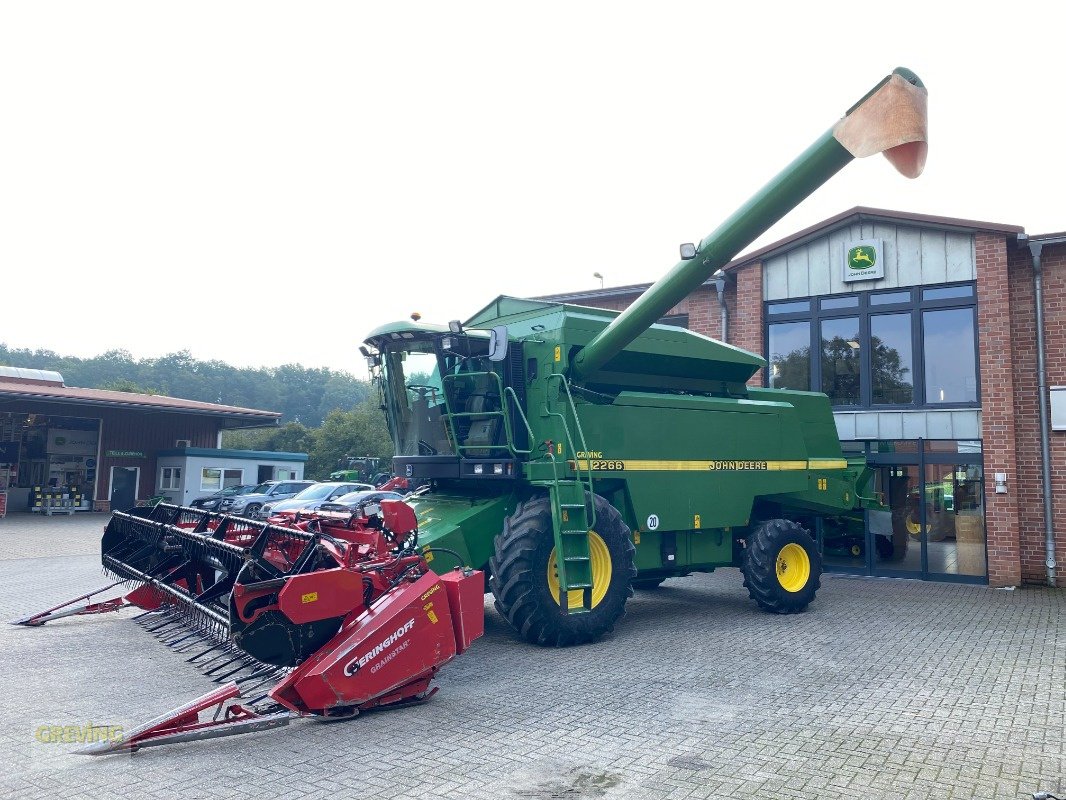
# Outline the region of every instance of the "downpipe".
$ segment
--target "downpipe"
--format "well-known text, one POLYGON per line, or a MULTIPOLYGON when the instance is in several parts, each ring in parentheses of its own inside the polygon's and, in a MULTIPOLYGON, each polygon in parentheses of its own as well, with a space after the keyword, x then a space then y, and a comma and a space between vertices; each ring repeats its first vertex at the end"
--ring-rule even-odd
POLYGON ((729 344, 729 314, 725 296, 725 289, 728 279, 727 273, 720 269, 713 275, 715 282, 718 302, 720 306, 720 322, 721 342, 729 344))
POLYGON ((1052 499, 1048 389, 1046 371, 1043 301, 1042 242, 1030 241, 1028 245, 1032 256, 1034 273, 1035 314, 1037 357, 1041 459, 1042 463, 1042 487, 1044 512, 1047 585, 1052 587, 1056 586, 1056 570, 1055 547, 1052 499))

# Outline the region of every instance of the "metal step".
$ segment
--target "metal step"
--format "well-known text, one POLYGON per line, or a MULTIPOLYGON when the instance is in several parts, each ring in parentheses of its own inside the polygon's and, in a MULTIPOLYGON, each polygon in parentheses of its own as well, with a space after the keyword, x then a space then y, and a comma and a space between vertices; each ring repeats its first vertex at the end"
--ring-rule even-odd
POLYGON ((585 486, 579 482, 571 480, 560 480, 550 487, 553 509, 554 536, 556 549, 556 565, 559 576, 560 588, 559 603, 570 613, 586 613, 591 610, 592 579, 591 558, 588 541, 588 511, 585 501, 585 486), (567 593, 576 590, 581 591, 583 603, 580 607, 571 609, 566 601, 567 593))

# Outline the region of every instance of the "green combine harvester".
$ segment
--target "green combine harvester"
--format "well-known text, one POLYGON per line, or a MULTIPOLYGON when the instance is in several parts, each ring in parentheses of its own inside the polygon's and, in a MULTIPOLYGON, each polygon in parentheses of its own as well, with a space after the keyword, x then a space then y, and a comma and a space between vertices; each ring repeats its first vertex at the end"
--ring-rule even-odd
POLYGON ((768 612, 787 614, 805 610, 820 586, 821 559, 810 531, 815 519, 879 507, 865 462, 843 456, 829 402, 824 394, 759 388, 747 384, 766 361, 760 356, 687 330, 654 323, 855 157, 883 154, 907 178, 921 174, 926 154, 926 90, 915 74, 900 67, 878 84, 838 122, 701 243, 682 247, 682 260, 623 313, 501 296, 465 321, 439 326, 408 321, 382 325, 367 335, 363 351, 379 389, 395 447, 394 472, 430 486, 412 500, 419 520, 419 542, 440 573, 453 569, 454 559, 427 548, 448 548, 466 563, 485 570, 498 610, 524 639, 539 645, 562 646, 591 641, 614 628, 634 587, 651 588, 672 576, 737 566, 752 599, 768 612))

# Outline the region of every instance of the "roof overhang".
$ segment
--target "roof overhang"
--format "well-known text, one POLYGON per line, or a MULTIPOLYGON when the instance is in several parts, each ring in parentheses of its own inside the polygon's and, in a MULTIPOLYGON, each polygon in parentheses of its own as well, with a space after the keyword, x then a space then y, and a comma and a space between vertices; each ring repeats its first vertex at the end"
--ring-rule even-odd
MULTIPOLYGON (((1015 239, 1024 232, 1024 227, 973 220, 857 206, 730 261, 723 269, 728 272, 738 270, 825 236, 842 227, 857 223, 877 223, 965 233, 999 233, 1010 239, 1015 239)), ((643 283, 632 285, 540 296, 532 299, 548 301, 591 300, 639 295, 651 287, 654 283, 643 283)), ((715 280, 711 277, 702 285, 715 286, 715 280)))
POLYGON ((281 413, 248 409, 130 393, 25 384, 0 384, 0 410, 5 401, 25 401, 95 409, 106 408, 147 413, 182 414, 216 418, 223 428, 252 428, 277 426, 281 413), (124 395, 127 397, 114 397, 110 395, 124 395), (90 394, 99 391, 99 395, 90 394))

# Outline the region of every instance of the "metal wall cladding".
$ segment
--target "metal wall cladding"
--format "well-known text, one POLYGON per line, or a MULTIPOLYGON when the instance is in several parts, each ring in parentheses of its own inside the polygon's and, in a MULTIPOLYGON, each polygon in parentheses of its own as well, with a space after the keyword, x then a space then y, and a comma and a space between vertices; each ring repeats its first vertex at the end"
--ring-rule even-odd
POLYGON ((101 420, 100 448, 94 499, 100 501, 109 501, 111 467, 115 466, 140 468, 137 497, 143 499, 155 493, 158 478, 155 451, 172 448, 178 440, 189 440, 191 447, 215 448, 222 420, 215 417, 155 410, 151 411, 17 400, 3 403, 2 410, 17 413, 72 417, 101 420), (106 456, 108 450, 144 453, 144 457, 134 456, 106 456))
POLYGON ((764 259, 763 268, 764 300, 775 300, 974 280, 976 276, 976 254, 974 236, 969 233, 927 229, 918 227, 866 222, 851 224, 778 255, 764 259), (882 239, 884 251, 881 255, 885 273, 883 279, 845 283, 842 278, 845 251, 849 243, 861 239, 882 239))
POLYGON ((954 409, 950 410, 879 411, 833 412, 840 440, 859 440, 874 439, 887 440, 910 439, 941 439, 976 440, 981 438, 981 413, 979 409, 954 409))

